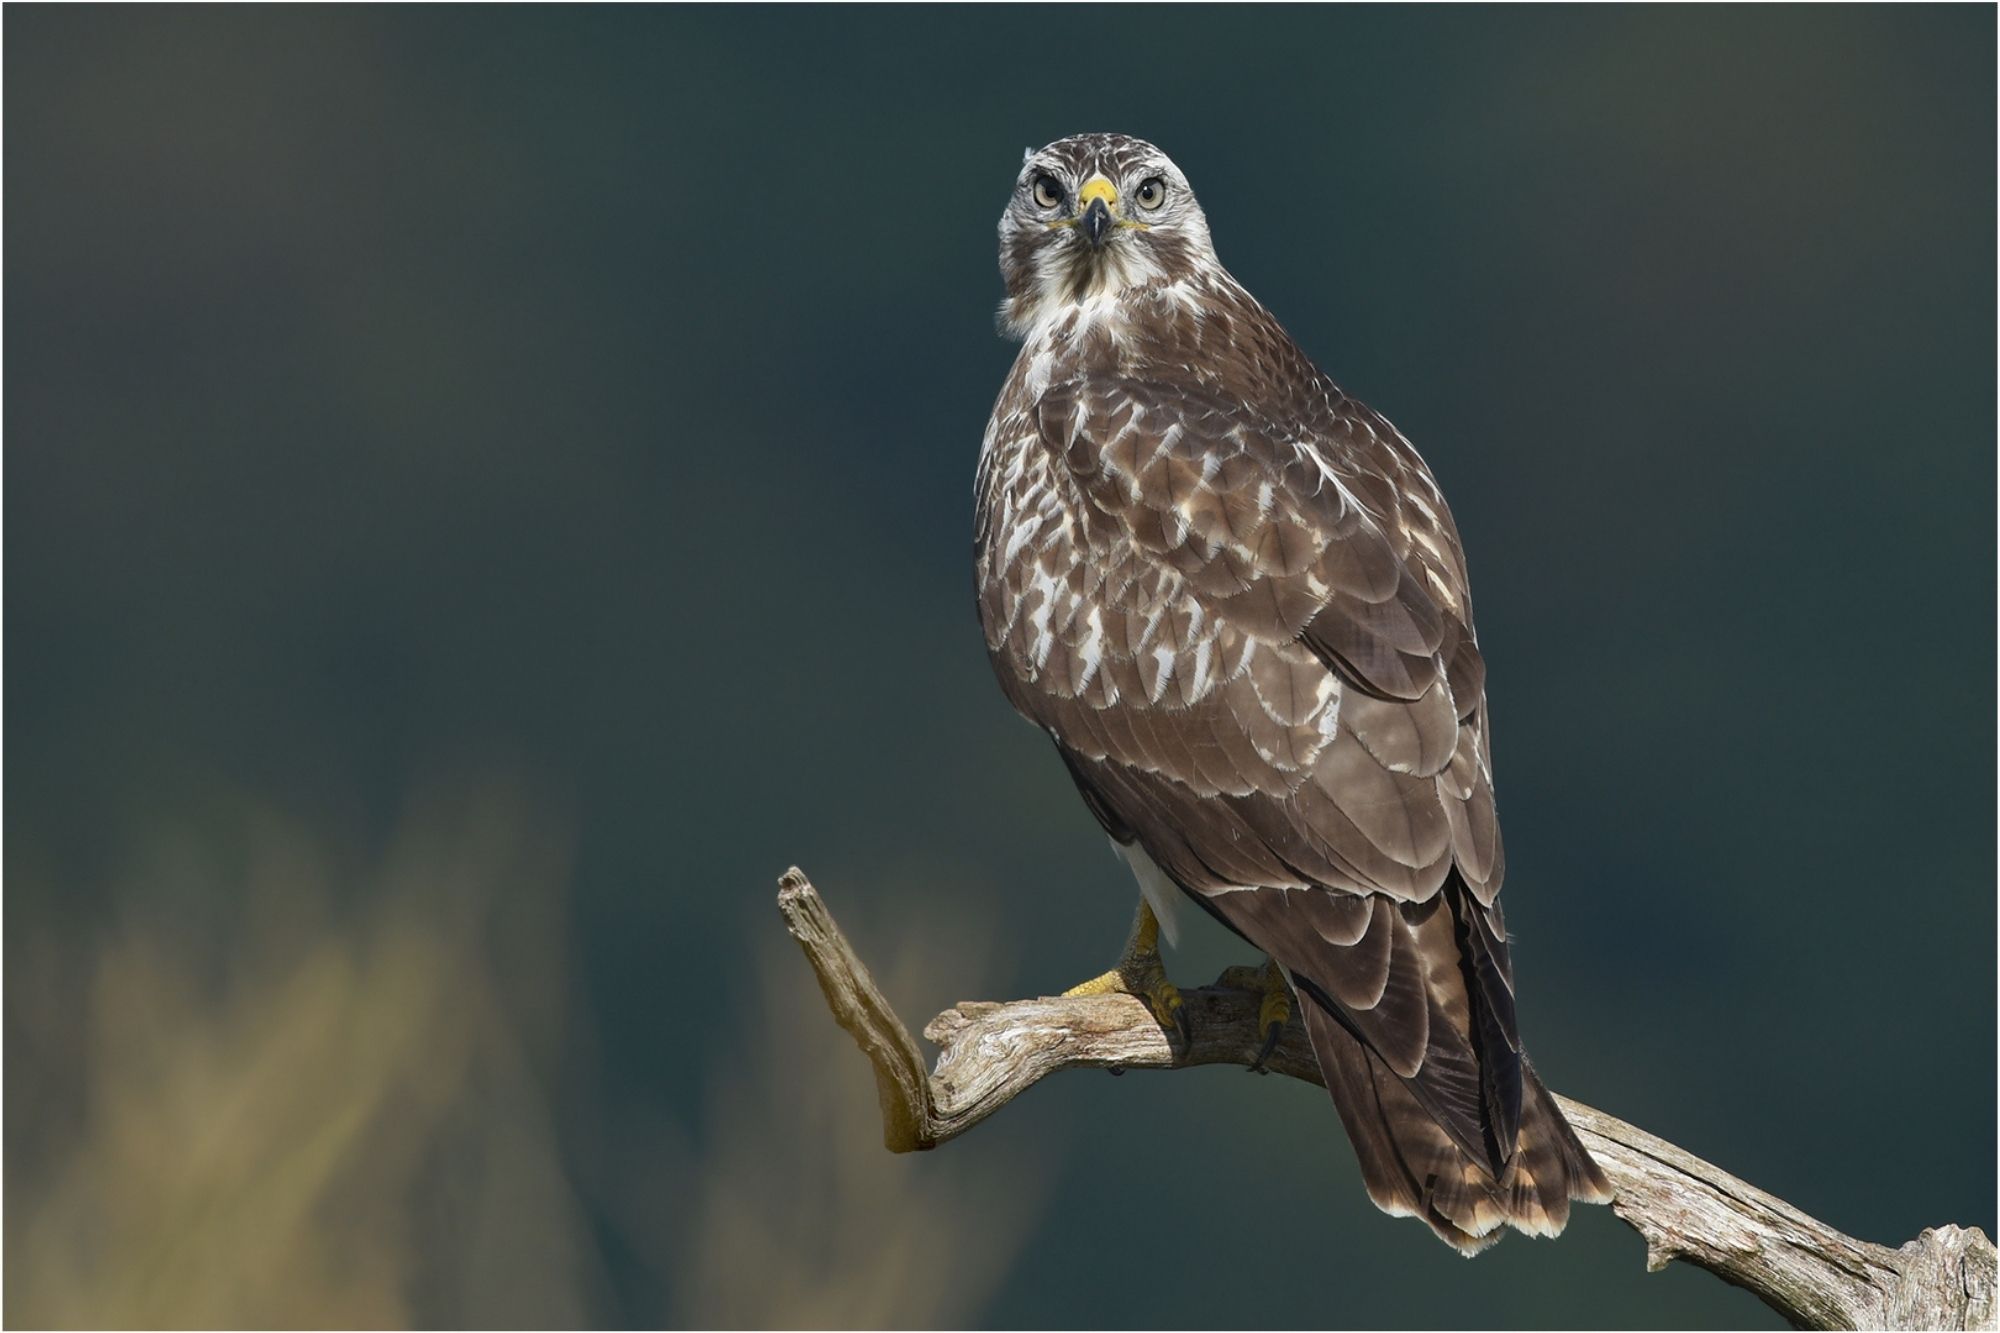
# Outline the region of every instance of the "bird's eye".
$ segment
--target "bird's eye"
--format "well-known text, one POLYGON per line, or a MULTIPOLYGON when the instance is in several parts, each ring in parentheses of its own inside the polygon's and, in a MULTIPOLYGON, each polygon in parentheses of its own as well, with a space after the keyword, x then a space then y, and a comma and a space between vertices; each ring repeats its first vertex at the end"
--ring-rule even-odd
POLYGON ((1135 198, 1140 208, 1149 211, 1157 210, 1164 203, 1166 196, 1166 186, 1160 177, 1149 177, 1140 184, 1135 194, 1135 198))
POLYGON ((1053 177, 1047 174, 1037 175, 1033 185, 1032 196, 1036 206, 1047 209, 1055 208, 1063 202, 1064 194, 1061 184, 1053 177))

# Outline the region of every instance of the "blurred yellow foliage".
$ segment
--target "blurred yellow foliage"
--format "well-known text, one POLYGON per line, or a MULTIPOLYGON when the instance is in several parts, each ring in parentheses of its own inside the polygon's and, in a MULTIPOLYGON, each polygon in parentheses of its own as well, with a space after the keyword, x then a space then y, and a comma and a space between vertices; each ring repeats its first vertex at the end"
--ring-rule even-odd
POLYGON ((91 939, 41 942, 62 955, 10 980, 10 1048, 10 1095, 21 1078, 73 1083, 81 1112, 73 1124, 49 1123, 55 1109, 24 1093, 8 1110, 43 1123, 11 1126, 9 1164, 6 1322, 56 1326, 395 1326, 429 1322, 569 1324, 582 1322, 594 1268, 529 1045, 553 1030, 546 1010, 523 1023, 522 1011, 560 1001, 562 844, 513 791, 490 788, 420 801, 376 869, 345 885, 326 846, 271 813, 245 812, 219 834, 166 836, 115 894, 117 923, 91 939), (230 905, 201 937, 173 914, 205 876, 210 900, 230 905), (62 1006, 66 981, 81 981, 81 1013, 62 1006))
MULTIPOLYGON (((707 1122, 692 1136, 656 1114, 641 1133, 592 1142, 596 1068, 585 1041, 564 1045, 567 838, 555 820, 507 783, 480 783, 417 799, 385 851, 360 866, 335 843, 246 801, 225 802, 222 817, 165 830, 111 890, 93 925, 13 941, 8 985, 7 1324, 61 1327, 572 1326, 618 1318, 592 1222, 623 1230, 622 1248, 652 1272, 681 1322, 727 1326, 944 1326, 976 1319, 1023 1239, 1039 1186, 1015 1164, 892 1157, 882 1149, 868 1066, 831 1024, 808 972, 778 935, 746 987, 759 993, 733 1017, 718 998, 713 1021, 744 1024, 706 1080, 707 1122)), ((953 982, 911 950, 887 982, 923 993, 953 982)), ((647 1124, 645 1108, 606 1107, 597 1120, 647 1124)))

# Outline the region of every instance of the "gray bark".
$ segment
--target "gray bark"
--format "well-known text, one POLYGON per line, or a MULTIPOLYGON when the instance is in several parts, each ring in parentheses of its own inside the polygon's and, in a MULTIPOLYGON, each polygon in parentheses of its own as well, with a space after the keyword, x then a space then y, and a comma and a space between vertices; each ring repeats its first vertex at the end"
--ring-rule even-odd
MULTIPOLYGON (((780 880, 779 908, 817 977, 834 1017, 868 1056, 876 1074, 886 1147, 897 1152, 929 1150, 967 1131, 1044 1077, 1070 1068, 1169 1069, 1211 1064, 1250 1065, 1259 1047, 1257 968, 1229 969, 1213 986, 1181 991, 1193 1022, 1193 1044, 1178 1054, 1141 1000, 1124 995, 961 1003, 933 1018, 923 1032, 942 1051, 933 1070, 808 881, 795 867, 780 880)), ((1854 1239, 1663 1140, 1572 1099, 1558 1096, 1562 1109, 1616 1190, 1615 1213, 1646 1239, 1649 1272, 1682 1259, 1750 1291, 1800 1328, 1995 1329, 1996 1250, 1982 1230, 1948 1225, 1929 1229, 1897 1250, 1854 1239)), ((1269 1071, 1320 1084, 1318 1065, 1296 1017, 1268 1062, 1269 1071)))

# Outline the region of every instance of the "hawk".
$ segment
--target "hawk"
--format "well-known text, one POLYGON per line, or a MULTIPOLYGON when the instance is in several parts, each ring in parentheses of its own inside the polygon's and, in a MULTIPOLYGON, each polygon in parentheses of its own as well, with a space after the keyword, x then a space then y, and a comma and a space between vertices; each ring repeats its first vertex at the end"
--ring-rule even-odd
POLYGON ((978 608, 993 667, 1012 706, 1051 737, 1086 804, 1131 864, 1143 892, 1132 937, 1117 968, 1071 992, 1132 991, 1185 1037, 1188 1017, 1158 955, 1178 903, 1192 901, 1268 956, 1261 1014, 1267 1056, 1294 1003, 1377 1207, 1420 1218, 1460 1252, 1475 1253, 1512 1228, 1552 1236, 1566 1224, 1571 1199, 1608 1202, 1611 1191, 1527 1061, 1517 1029, 1512 968, 1499 902, 1504 860, 1494 806, 1487 707, 1461 543, 1438 483, 1391 423, 1335 386, 1216 258, 1203 213, 1181 171, 1152 144, 1118 134, 1067 137, 1027 156, 999 225, 1003 328, 1024 343, 987 426, 976 479, 975 569, 978 608))

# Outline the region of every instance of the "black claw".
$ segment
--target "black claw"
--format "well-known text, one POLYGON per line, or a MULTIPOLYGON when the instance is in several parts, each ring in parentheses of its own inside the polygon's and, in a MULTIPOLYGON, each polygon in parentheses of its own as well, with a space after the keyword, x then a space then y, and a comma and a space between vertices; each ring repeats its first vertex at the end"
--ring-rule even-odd
POLYGON ((1191 1016, 1186 1005, 1182 1004, 1173 1011, 1173 1023, 1181 1037, 1184 1048, 1191 1048, 1192 1042, 1192 1029, 1191 1016))
POLYGON ((1255 1074, 1268 1074, 1267 1061, 1274 1051, 1283 1033, 1285 1025, 1281 1023, 1274 1023, 1269 1026, 1256 1059, 1248 1067, 1248 1072, 1255 1074))

